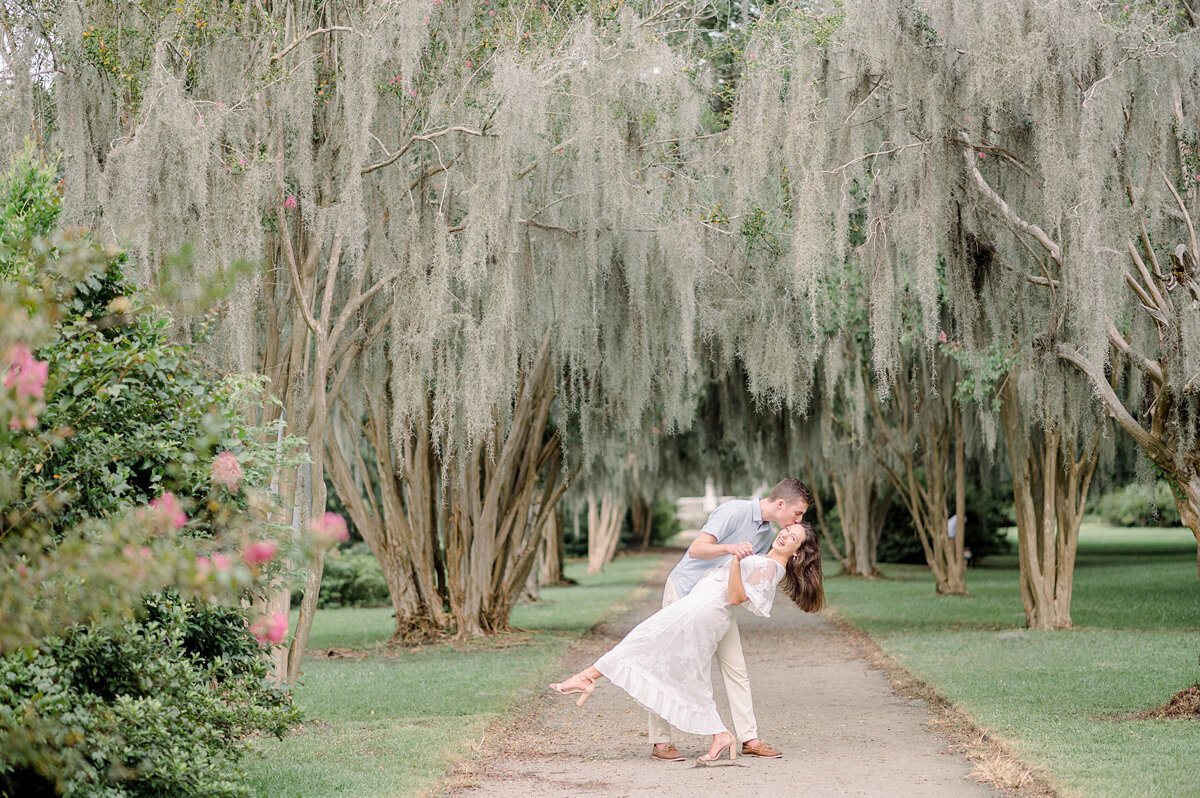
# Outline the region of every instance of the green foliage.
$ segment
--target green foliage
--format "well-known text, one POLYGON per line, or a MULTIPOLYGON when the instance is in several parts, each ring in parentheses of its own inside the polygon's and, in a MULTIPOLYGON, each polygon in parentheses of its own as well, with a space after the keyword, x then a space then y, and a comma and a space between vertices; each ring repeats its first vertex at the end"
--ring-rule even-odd
MULTIPOLYGON (((389 592, 378 560, 364 544, 357 544, 337 551, 336 557, 332 554, 327 558, 318 599, 318 607, 325 608, 352 607, 382 607, 390 604, 389 592)), ((298 605, 302 595, 299 591, 293 595, 293 606, 298 605)))
POLYGON ((32 649, 17 651, 0 660, 0 739, 7 743, 0 764, 0 795, 45 794, 52 789, 71 796, 232 796, 249 794, 233 764, 242 756, 241 738, 255 731, 281 736, 298 717, 287 694, 266 685, 267 665, 241 611, 191 606, 170 595, 147 599, 144 616, 114 631, 76 626, 32 649), (32 733, 45 735, 51 746, 21 745, 32 733))
POLYGON ((1114 489, 1100 498, 1096 506, 1097 512, 1106 523, 1118 526, 1148 526, 1171 527, 1180 526, 1180 518, 1170 485, 1166 480, 1159 480, 1152 486, 1137 481, 1114 489))
POLYGON ((14 267, 12 253, 34 237, 44 235, 53 227, 60 210, 60 197, 55 182, 55 167, 34 157, 34 147, 29 143, 23 156, 14 161, 9 171, 0 178, 0 246, 7 250, 7 256, 0 260, 0 275, 9 276, 14 267))

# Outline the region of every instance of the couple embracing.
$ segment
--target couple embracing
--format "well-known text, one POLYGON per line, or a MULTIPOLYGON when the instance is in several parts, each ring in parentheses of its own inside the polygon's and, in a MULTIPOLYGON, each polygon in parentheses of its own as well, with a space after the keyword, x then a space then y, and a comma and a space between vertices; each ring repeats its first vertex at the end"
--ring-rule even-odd
POLYGON ((813 498, 810 490, 796 479, 783 479, 765 499, 733 500, 718 506, 666 581, 662 609, 642 622, 591 666, 551 688, 563 694, 580 693, 579 705, 592 693, 597 679, 604 675, 650 711, 650 737, 653 757, 670 762, 684 760, 671 741, 671 729, 713 737, 711 748, 699 761, 712 761, 727 748, 733 760, 738 746, 720 718, 713 695, 710 667, 714 654, 721 670, 742 754, 776 759, 781 753, 758 738, 747 672, 733 608, 744 603, 750 612, 768 618, 777 585, 805 612, 816 612, 824 606, 819 540, 810 524, 801 520, 813 498), (772 521, 783 528, 774 535, 772 521))

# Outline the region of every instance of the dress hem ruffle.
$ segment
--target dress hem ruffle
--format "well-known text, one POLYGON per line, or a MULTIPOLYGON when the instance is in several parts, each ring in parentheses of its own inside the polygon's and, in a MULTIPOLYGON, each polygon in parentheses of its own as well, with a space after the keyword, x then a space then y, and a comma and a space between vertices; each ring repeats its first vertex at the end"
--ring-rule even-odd
POLYGON ((694 706, 673 696, 652 678, 640 670, 621 660, 606 661, 606 657, 602 657, 593 666, 614 684, 621 688, 643 707, 661 717, 677 729, 688 733, 700 735, 712 735, 727 731, 716 710, 714 703, 710 711, 697 711, 694 706))

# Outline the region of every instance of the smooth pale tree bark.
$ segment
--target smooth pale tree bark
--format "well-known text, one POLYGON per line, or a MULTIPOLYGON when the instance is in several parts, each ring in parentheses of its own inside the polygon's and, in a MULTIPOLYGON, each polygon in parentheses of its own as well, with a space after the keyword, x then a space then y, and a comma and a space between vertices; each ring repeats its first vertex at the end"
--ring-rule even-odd
POLYGON ((1028 627, 1035 629, 1064 629, 1072 626, 1070 610, 1073 582, 1073 573, 1079 533, 1091 480, 1097 463, 1102 424, 1078 447, 1057 431, 1046 431, 1030 424, 1021 412, 1015 389, 1005 388, 1001 410, 1013 473, 1014 499, 1018 532, 1021 594, 1028 627))
MULTIPOLYGON (((872 391, 870 395, 875 419, 888 444, 888 454, 878 458, 878 462, 910 513, 939 594, 966 595, 964 543, 966 525, 965 508, 965 441, 963 437, 962 412, 947 386, 934 395, 927 388, 931 376, 923 363, 918 359, 919 377, 913 381, 899 380, 894 385, 894 407, 885 412, 872 391), (958 518, 955 538, 950 538, 948 530, 951 495, 958 518)), ((943 381, 951 365, 942 363, 943 381)))
POLYGON ((565 489, 559 433, 548 431, 549 414, 554 395, 548 332, 539 350, 521 376, 511 418, 507 424, 497 424, 491 441, 479 441, 445 488, 450 510, 445 529, 445 556, 448 597, 459 637, 507 630, 509 616, 533 566, 550 517, 565 489))
POLYGON ((851 576, 877 577, 881 575, 877 566, 876 553, 883 526, 888 501, 888 497, 879 482, 879 469, 873 457, 863 456, 856 461, 851 469, 832 473, 830 477, 839 511, 846 549, 844 555, 838 555, 842 561, 844 573, 851 576))
POLYGON ((386 397, 379 391, 367 391, 366 415, 360 424, 350 417, 343 403, 327 441, 331 482, 353 522, 380 563, 396 619, 391 641, 405 641, 435 636, 448 626, 449 618, 443 607, 444 597, 439 593, 436 566, 439 495, 438 463, 429 439, 428 424, 415 424, 402 442, 399 461, 394 463, 387 420, 386 397))
POLYGON ((588 492, 588 573, 599 573, 607 563, 612 562, 619 540, 625 507, 613 491, 605 491, 598 500, 594 492, 588 492))

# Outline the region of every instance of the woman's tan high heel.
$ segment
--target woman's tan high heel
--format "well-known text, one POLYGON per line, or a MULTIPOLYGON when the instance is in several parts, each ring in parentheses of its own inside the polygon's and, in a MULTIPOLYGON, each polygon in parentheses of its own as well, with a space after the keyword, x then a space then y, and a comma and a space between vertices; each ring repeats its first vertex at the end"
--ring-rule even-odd
POLYGON ((561 683, 555 683, 549 684, 550 688, 563 695, 578 694, 582 694, 576 702, 577 706, 582 706, 594 691, 595 681, 589 677, 586 673, 582 672, 576 675, 588 682, 587 688, 576 688, 562 689, 561 683))
POLYGON ((732 735, 727 732, 725 734, 729 737, 729 741, 715 753, 706 754, 699 757, 697 761, 704 762, 716 761, 727 748, 729 750, 730 760, 735 762, 736 758, 736 749, 732 735))

